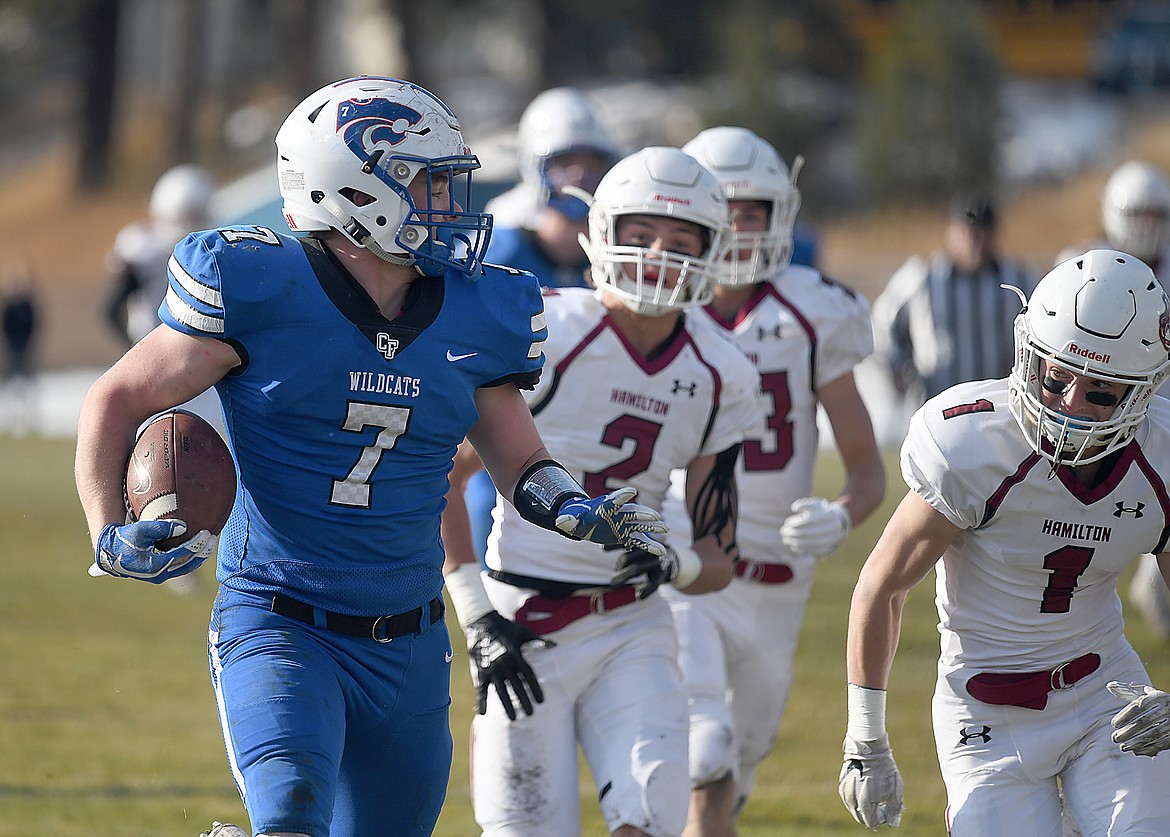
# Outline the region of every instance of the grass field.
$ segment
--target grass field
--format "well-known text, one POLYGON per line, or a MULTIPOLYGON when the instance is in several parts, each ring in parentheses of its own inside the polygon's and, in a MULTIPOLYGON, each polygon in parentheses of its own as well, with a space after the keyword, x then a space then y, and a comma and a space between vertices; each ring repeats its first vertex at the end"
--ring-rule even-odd
MULTIPOLYGON (((206 670, 205 631, 213 591, 210 573, 201 569, 202 590, 184 598, 149 585, 86 577, 89 545, 72 482, 72 441, 0 438, 0 837, 123 837, 194 837, 214 819, 242 822, 246 819, 228 772, 206 670)), ((759 772, 755 794, 741 821, 740 837, 816 837, 867 833, 850 818, 835 795, 845 721, 843 648, 849 596, 859 567, 902 491, 900 479, 891 471, 891 496, 871 521, 857 529, 841 552, 821 564, 796 664, 796 684, 775 751, 759 772)), ((912 593, 890 688, 890 732, 906 787, 906 813, 897 835, 941 835, 944 800, 930 733, 929 705, 938 646, 930 581, 912 593)), ((478 835, 469 801, 466 757, 471 695, 461 635, 452 619, 457 653, 452 720, 456 754, 448 799, 436 832, 443 837, 478 835)), ((1146 659, 1155 683, 1170 684, 1170 665, 1165 646, 1149 641, 1139 621, 1131 619, 1130 637, 1146 659)), ((584 835, 604 835, 589 776, 582 776, 584 835)), ((841 478, 833 460, 825 459, 820 490, 832 494, 841 478)))

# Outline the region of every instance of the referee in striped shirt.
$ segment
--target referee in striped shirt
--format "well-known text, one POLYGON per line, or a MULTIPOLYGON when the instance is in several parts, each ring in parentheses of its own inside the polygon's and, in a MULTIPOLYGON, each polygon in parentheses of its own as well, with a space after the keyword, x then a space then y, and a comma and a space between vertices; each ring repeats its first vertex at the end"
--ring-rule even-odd
POLYGON ((958 195, 951 203, 949 220, 944 233, 944 247, 927 258, 913 256, 898 269, 873 305, 876 354, 886 363, 899 393, 920 403, 959 382, 1007 377, 1012 367, 1014 348, 1013 323, 1022 306, 1016 294, 999 286, 1012 284, 1030 296, 1038 278, 1017 260, 997 252, 997 213, 989 196, 978 192, 958 195))

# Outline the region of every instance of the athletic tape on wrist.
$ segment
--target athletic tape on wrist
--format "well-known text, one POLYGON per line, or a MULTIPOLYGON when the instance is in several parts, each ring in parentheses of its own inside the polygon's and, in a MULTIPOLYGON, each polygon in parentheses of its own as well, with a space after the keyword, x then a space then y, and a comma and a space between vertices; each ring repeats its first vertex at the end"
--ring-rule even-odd
POLYGON ((847 733, 851 738, 861 741, 870 741, 880 739, 886 735, 886 690, 863 687, 849 682, 848 687, 848 722, 847 733))
POLYGON ((692 584, 699 577, 703 568, 701 559, 695 550, 687 546, 672 547, 678 559, 678 568, 676 576, 671 580, 671 584, 679 589, 684 589, 692 584))
POLYGON ((454 606, 459 623, 465 631, 469 625, 495 609, 491 603, 484 587, 478 564, 468 563, 460 566, 452 572, 447 574, 444 580, 454 606))

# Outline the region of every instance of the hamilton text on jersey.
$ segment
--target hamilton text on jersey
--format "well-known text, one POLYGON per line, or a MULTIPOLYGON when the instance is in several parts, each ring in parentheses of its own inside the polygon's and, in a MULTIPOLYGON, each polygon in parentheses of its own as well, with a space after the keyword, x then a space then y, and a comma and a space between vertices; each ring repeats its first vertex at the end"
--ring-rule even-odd
POLYGON ((1060 539, 1099 542, 1109 542, 1113 528, 1109 527, 1068 522, 1050 519, 1045 519, 1042 530, 1042 534, 1052 536, 1060 539))

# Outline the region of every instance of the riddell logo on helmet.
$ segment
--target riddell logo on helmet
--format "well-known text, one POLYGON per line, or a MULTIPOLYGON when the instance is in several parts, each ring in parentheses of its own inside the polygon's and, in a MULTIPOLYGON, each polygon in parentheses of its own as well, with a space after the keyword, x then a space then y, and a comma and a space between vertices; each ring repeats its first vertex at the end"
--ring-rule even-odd
POLYGON ((1070 353, 1086 359, 1103 363, 1109 363, 1112 355, 1099 353, 1089 349, 1083 348, 1074 343, 1070 343, 1068 350, 1070 353))
POLYGON ((655 194, 654 200, 669 203, 689 206, 691 203, 690 199, 680 196, 675 196, 659 194, 655 194))

